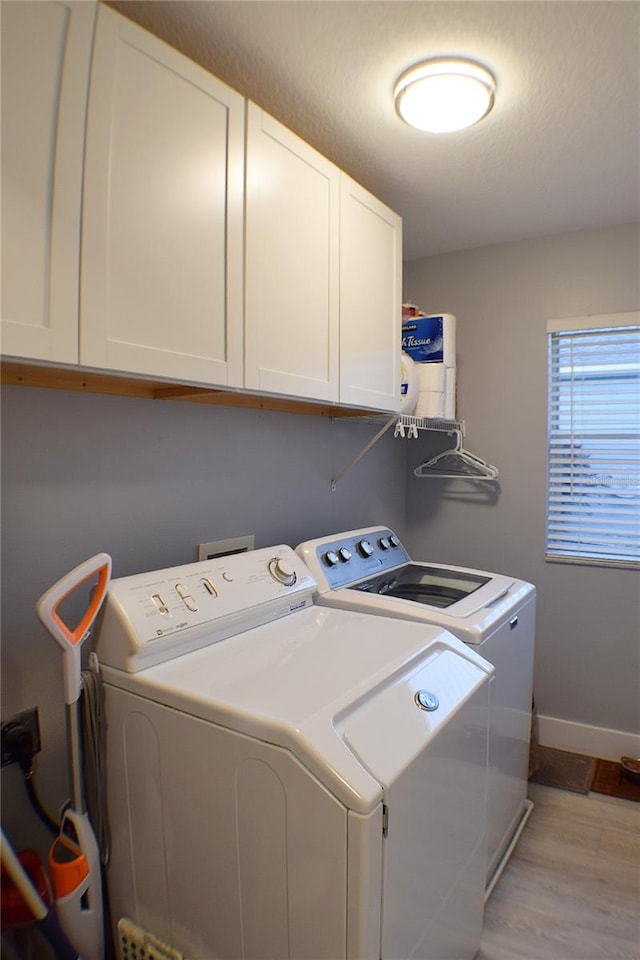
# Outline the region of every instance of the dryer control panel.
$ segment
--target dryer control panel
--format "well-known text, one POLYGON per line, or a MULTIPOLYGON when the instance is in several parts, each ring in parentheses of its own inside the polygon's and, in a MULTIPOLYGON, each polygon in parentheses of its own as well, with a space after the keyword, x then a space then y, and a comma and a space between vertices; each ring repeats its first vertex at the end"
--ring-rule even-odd
POLYGON ((106 599, 97 642, 97 652, 101 663, 130 672, 134 672, 218 641, 311 605, 316 584, 305 564, 288 545, 279 546, 193 563, 112 580, 106 599))

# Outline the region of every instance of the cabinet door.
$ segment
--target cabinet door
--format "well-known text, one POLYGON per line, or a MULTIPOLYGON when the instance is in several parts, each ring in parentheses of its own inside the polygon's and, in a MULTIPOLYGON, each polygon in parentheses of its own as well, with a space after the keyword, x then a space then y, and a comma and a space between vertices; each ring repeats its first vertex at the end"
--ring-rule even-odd
POLYGON ((8 3, 1 4, 1 142, 2 199, 1 242, 2 289, 1 293, 2 351, 8 355, 60 362, 78 362, 78 277, 83 141, 92 35, 96 9, 94 3, 52 2, 8 3))
POLYGON ((339 171, 334 165, 252 103, 248 105, 245 278, 245 386, 256 390, 329 401, 338 399, 338 266, 339 222, 339 171))
POLYGON ((242 238, 244 138, 244 99, 184 56, 108 8, 101 6, 98 16, 89 98, 84 192, 81 288, 81 363, 102 368, 218 385, 240 385, 242 376, 242 238))
POLYGON ((400 407, 401 293, 402 224, 400 217, 344 174, 341 179, 340 333, 340 402, 383 410, 398 411, 400 407))

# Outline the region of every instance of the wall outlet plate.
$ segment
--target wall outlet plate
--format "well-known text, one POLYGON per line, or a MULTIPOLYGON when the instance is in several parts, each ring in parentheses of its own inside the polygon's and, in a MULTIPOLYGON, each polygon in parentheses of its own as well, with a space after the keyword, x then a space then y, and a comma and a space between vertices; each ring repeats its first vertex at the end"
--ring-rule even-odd
POLYGON ((197 553, 197 560, 204 560, 231 555, 252 550, 254 549, 255 535, 249 535, 228 539, 198 544, 196 549, 197 553))
POLYGON ((18 759, 12 747, 12 735, 20 728, 26 728, 31 732, 33 747, 33 754, 40 752, 41 746, 39 725, 38 708, 36 707, 15 715, 1 724, 1 767, 14 763, 18 759))

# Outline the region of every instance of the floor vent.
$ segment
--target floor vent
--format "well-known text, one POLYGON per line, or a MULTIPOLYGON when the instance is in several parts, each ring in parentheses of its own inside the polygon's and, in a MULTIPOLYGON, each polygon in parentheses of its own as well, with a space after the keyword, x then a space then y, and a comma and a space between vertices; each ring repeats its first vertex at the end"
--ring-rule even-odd
POLYGON ((138 926, 128 918, 121 918, 118 923, 118 934, 119 960, 186 960, 181 952, 171 947, 147 931, 138 926))

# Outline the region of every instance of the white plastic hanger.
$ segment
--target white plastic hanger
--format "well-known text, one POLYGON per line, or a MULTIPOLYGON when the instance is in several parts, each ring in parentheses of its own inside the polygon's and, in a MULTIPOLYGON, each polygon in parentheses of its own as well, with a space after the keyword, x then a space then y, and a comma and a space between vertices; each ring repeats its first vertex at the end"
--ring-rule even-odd
POLYGON ((462 433, 456 429, 456 444, 454 448, 441 452, 414 469, 414 476, 421 478, 433 477, 448 478, 464 478, 482 480, 496 480, 499 475, 498 469, 471 453, 462 448, 462 433))

